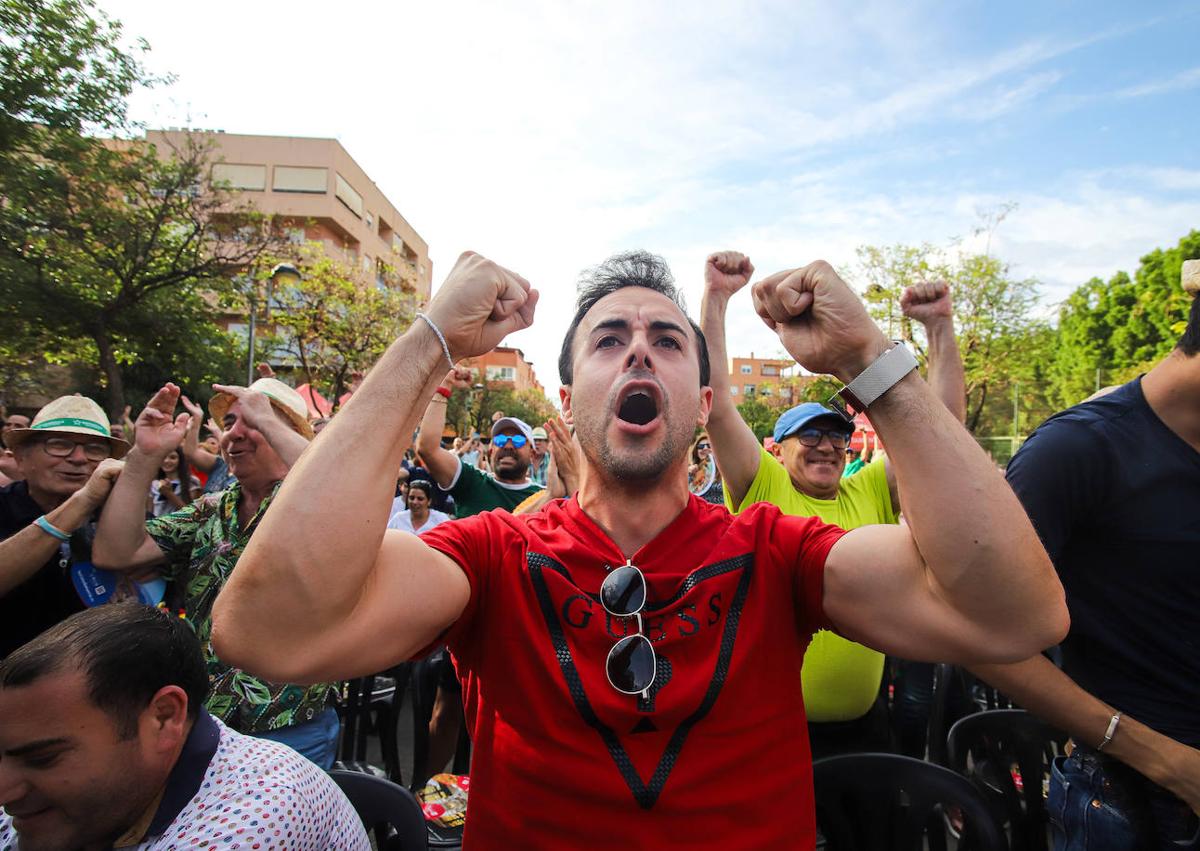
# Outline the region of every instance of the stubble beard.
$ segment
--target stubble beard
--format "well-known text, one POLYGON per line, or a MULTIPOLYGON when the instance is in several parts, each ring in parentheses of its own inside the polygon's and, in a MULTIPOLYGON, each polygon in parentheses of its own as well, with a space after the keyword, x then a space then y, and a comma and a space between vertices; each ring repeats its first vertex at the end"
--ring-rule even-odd
MULTIPOLYGON (((665 403, 660 415, 665 423, 665 435, 657 448, 641 450, 635 449, 620 451, 613 447, 607 435, 606 426, 609 421, 605 416, 576 418, 576 432, 582 449, 589 462, 607 479, 619 484, 640 484, 658 480, 689 451, 692 438, 691 430, 680 429, 672 420, 670 407, 665 403)), ((610 404, 604 410, 612 409, 610 404)))

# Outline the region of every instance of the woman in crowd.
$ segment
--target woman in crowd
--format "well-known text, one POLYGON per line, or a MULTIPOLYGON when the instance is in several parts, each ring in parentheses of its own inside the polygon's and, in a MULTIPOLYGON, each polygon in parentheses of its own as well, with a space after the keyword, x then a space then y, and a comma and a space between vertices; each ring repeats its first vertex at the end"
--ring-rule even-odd
POLYGON ((424 479, 416 479, 408 482, 406 496, 396 498, 393 503, 393 512, 387 527, 415 534, 419 534, 452 518, 447 514, 431 508, 432 483, 424 479))
POLYGON ((201 484, 198 478, 188 472, 189 468, 182 448, 178 448, 164 459, 150 491, 148 513, 155 517, 181 509, 190 503, 200 492, 201 484))
POLYGON ((724 504, 724 492, 707 433, 701 432, 692 445, 691 454, 691 463, 689 467, 689 490, 709 503, 724 504))

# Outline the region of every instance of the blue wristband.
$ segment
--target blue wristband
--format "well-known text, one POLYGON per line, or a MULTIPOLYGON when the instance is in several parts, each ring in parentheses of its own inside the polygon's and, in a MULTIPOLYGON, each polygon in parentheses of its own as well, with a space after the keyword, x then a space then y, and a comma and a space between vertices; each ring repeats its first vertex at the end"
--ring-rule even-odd
POLYGON ((35 520, 34 524, 43 531, 62 542, 68 542, 70 539, 70 534, 59 529, 48 521, 44 514, 35 520))

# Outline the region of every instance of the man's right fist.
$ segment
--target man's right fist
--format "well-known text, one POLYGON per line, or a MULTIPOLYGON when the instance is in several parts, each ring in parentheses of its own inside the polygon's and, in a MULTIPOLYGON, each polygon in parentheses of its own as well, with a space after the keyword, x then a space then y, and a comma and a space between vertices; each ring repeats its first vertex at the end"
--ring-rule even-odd
POLYGON ((461 255, 429 306, 427 314, 444 336, 454 360, 482 355, 495 347, 509 334, 532 325, 538 294, 523 277, 473 252, 466 252, 461 255))
POLYGON ((124 461, 108 458, 101 461, 78 493, 80 498, 84 500, 92 510, 99 507, 105 501, 124 466, 124 461))

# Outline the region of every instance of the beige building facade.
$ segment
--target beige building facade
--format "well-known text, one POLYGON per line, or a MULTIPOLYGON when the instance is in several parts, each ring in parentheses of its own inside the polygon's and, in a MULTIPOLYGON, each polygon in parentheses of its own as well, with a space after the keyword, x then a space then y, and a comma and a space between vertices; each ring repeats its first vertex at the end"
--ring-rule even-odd
POLYGON ((265 214, 281 216, 293 242, 318 241, 329 255, 354 265, 382 285, 395 275, 412 286, 419 300, 427 303, 431 292, 432 268, 426 242, 336 139, 249 135, 202 131, 160 130, 146 132, 147 141, 164 149, 183 147, 189 134, 213 145, 212 180, 229 188, 265 214))

